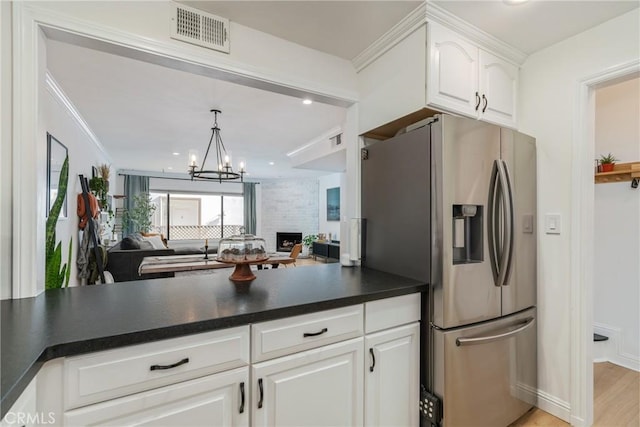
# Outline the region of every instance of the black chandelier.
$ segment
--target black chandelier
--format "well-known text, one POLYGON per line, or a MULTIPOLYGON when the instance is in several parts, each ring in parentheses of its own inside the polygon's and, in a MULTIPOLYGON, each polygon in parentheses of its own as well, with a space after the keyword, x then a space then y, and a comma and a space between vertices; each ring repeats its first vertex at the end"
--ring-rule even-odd
POLYGON ((211 137, 204 157, 200 168, 197 167, 195 155, 190 155, 189 173, 191 176, 191 180, 218 180, 219 182, 228 181, 234 181, 238 180, 243 183, 243 175, 246 173, 244 163, 240 161, 239 172, 234 172, 230 161, 220 135, 220 129, 217 123, 217 116, 222 111, 215 109, 209 110, 214 113, 214 122, 211 137), (211 169, 207 170, 205 166, 214 138, 215 142, 216 161, 217 169, 211 169))

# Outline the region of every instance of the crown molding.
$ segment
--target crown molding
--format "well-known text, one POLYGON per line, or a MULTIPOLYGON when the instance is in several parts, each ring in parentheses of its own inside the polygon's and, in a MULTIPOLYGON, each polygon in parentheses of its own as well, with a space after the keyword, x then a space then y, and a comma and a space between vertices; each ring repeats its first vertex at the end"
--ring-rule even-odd
POLYGON ((76 123, 102 154, 109 163, 113 163, 113 160, 85 120, 48 70, 46 71, 45 80, 47 89, 61 106, 65 109, 67 113, 76 123))
POLYGON ((479 29, 437 5, 430 2, 425 1, 378 39, 353 59, 352 63, 358 73, 421 26, 430 21, 437 22, 471 40, 476 44, 509 61, 519 65, 525 61, 528 55, 516 48, 479 29))
POLYGON ((511 62, 520 65, 525 61, 528 55, 520 50, 497 38, 481 30, 439 6, 427 1, 426 8, 426 13, 427 21, 434 21, 447 27, 461 35, 469 39, 474 43, 511 62))
POLYGON ((426 16, 427 6, 425 1, 404 18, 353 59, 352 62, 357 72, 359 72, 401 41, 421 26, 427 22, 426 16))

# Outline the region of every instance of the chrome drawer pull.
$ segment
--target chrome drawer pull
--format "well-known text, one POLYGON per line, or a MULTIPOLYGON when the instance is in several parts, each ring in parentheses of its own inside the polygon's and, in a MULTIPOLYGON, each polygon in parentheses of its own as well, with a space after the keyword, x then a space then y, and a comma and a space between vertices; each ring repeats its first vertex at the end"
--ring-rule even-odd
POLYGON ((303 337, 309 337, 318 336, 323 334, 327 332, 328 332, 328 330, 327 328, 323 328, 321 331, 314 333, 303 333, 303 337))
POLYGON ((150 368, 151 371, 158 370, 165 370, 174 368, 180 366, 189 362, 189 358, 185 358, 173 364, 169 365, 152 365, 150 368))

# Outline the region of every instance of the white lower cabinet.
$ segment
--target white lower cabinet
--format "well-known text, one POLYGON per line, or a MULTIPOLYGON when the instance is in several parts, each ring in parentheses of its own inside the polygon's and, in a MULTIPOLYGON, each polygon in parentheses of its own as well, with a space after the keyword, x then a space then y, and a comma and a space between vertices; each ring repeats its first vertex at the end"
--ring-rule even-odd
POLYGON ((346 341, 256 364, 252 366, 252 425, 259 426, 363 426, 363 337, 346 341))
POLYGON ((36 410, 53 416, 52 425, 77 426, 297 426, 418 426, 420 294, 413 294, 292 317, 49 361, 38 374, 36 410))
POLYGON ((64 425, 73 426, 227 426, 249 426, 249 404, 247 391, 249 367, 245 367, 148 391, 104 402, 65 412, 64 417, 64 425))
POLYGON ((420 333, 419 322, 407 325, 368 335, 365 339, 366 356, 368 360, 365 376, 365 413, 364 426, 419 426, 419 412, 418 408, 419 394, 419 349, 420 333))

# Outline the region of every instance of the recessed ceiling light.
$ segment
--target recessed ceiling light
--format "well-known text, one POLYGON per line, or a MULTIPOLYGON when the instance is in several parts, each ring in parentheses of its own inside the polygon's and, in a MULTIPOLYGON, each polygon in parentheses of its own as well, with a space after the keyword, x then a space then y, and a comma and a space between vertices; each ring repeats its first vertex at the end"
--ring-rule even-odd
POLYGON ((174 169, 170 166, 166 168, 169 170, 170 170, 174 169))
POLYGON ((270 160, 269 165, 273 165, 272 166, 275 164, 272 160, 271 162, 270 160))
POLYGON ((524 3, 530 0, 503 0, 504 3, 508 5, 516 5, 524 3))
POLYGON ((171 153, 175 156, 177 156, 181 154, 178 152, 175 152, 171 153))
POLYGON ((305 99, 302 101, 304 105, 308 105, 312 104, 313 101, 310 99, 305 99))

